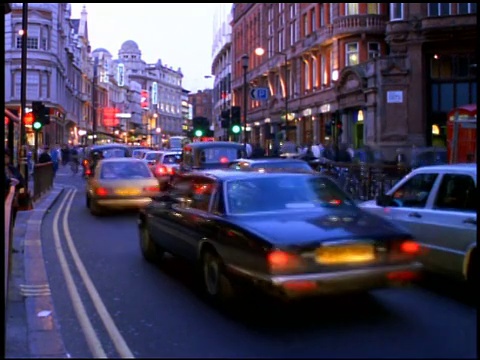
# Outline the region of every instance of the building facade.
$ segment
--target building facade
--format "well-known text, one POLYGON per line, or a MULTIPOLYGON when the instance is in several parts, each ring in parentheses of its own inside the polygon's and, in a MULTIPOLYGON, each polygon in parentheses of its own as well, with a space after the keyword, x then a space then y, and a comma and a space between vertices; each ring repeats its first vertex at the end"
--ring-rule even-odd
POLYGON ((195 93, 188 94, 189 102, 192 107, 192 118, 199 117, 204 117, 210 120, 210 124, 213 114, 213 100, 212 102, 213 94, 213 89, 205 89, 204 91, 200 90, 195 93))
MULTIPOLYGON (((43 128, 39 136, 39 144, 59 144, 71 141, 77 130, 77 123, 90 123, 89 102, 90 98, 86 95, 91 85, 88 75, 89 50, 86 11, 82 12, 81 19, 72 20, 70 4, 52 3, 28 3, 27 59, 27 86, 26 91, 27 99, 27 112, 31 107, 32 101, 42 101, 50 110, 51 123, 43 128)), ((11 3, 11 12, 5 16, 5 108, 16 114, 20 114, 21 72, 21 57, 22 37, 20 33, 22 26, 22 3, 11 3)), ((27 143, 33 146, 34 136, 31 125, 26 125, 27 143)))
POLYGON ((212 51, 212 74, 214 77, 213 100, 213 107, 212 122, 215 138, 221 140, 225 140, 229 137, 221 126, 220 116, 222 110, 227 109, 231 106, 231 60, 232 30, 231 26, 232 16, 232 4, 226 4, 222 3, 217 5, 216 11, 214 15, 214 35, 212 51))
POLYGON ((476 103, 476 66, 475 49, 477 41, 476 3, 271 3, 267 4, 235 3, 233 10, 232 35, 232 74, 233 104, 242 106, 244 90, 242 56, 248 56, 247 87, 265 87, 271 95, 267 101, 252 100, 247 91, 249 141, 269 148, 276 139, 282 138, 301 144, 335 141, 350 144, 357 148, 368 145, 382 150, 387 158, 393 157, 396 149, 402 148, 407 151, 414 146, 445 145, 446 114, 453 108, 468 103, 476 103), (332 129, 332 120, 343 130, 332 129), (263 56, 257 50, 263 48, 263 56))
POLYGON ((189 102, 189 98, 188 94, 191 92, 185 89, 182 89, 182 119, 183 117, 182 127, 183 135, 187 136, 189 135, 191 130, 192 130, 192 124, 191 120, 193 119, 193 115, 192 106, 189 102))

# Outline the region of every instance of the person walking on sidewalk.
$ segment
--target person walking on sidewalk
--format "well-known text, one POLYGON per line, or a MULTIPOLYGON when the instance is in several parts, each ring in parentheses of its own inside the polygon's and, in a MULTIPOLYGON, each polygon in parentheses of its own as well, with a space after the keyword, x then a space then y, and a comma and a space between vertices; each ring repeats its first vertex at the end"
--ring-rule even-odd
POLYGON ((11 159, 10 152, 5 148, 5 168, 6 190, 6 196, 9 190, 12 178, 17 180, 18 182, 15 188, 15 194, 14 199, 12 205, 12 215, 13 223, 15 222, 16 214, 18 210, 19 206, 19 194, 23 193, 25 186, 25 180, 18 169, 12 164, 11 159))
POLYGON ((44 150, 40 155, 38 161, 39 164, 45 163, 52 162, 52 158, 50 154, 49 153, 49 147, 45 145, 44 150))

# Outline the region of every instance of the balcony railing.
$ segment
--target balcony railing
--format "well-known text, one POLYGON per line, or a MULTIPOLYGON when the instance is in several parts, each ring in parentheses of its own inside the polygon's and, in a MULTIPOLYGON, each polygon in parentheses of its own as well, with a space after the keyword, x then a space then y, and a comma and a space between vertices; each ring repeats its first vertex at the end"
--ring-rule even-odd
POLYGON ((374 33, 384 33, 386 28, 387 18, 383 15, 377 15, 371 14, 369 15, 358 15, 346 16, 335 19, 333 23, 333 36, 337 35, 348 34, 357 32, 374 33))

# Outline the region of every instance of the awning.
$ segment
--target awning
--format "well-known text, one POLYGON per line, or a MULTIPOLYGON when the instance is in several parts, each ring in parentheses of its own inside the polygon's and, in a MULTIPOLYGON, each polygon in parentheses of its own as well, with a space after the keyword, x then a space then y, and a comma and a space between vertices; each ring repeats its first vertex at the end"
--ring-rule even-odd
POLYGON ((20 123, 20 118, 12 112, 6 108, 5 109, 5 116, 16 123, 20 123))

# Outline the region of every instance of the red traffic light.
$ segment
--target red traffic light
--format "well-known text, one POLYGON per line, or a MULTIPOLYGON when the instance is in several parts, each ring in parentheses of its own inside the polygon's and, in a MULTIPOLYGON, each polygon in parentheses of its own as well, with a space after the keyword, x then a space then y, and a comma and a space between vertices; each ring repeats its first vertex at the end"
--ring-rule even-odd
POLYGON ((31 112, 25 114, 24 121, 25 125, 32 125, 35 119, 34 114, 31 112))

